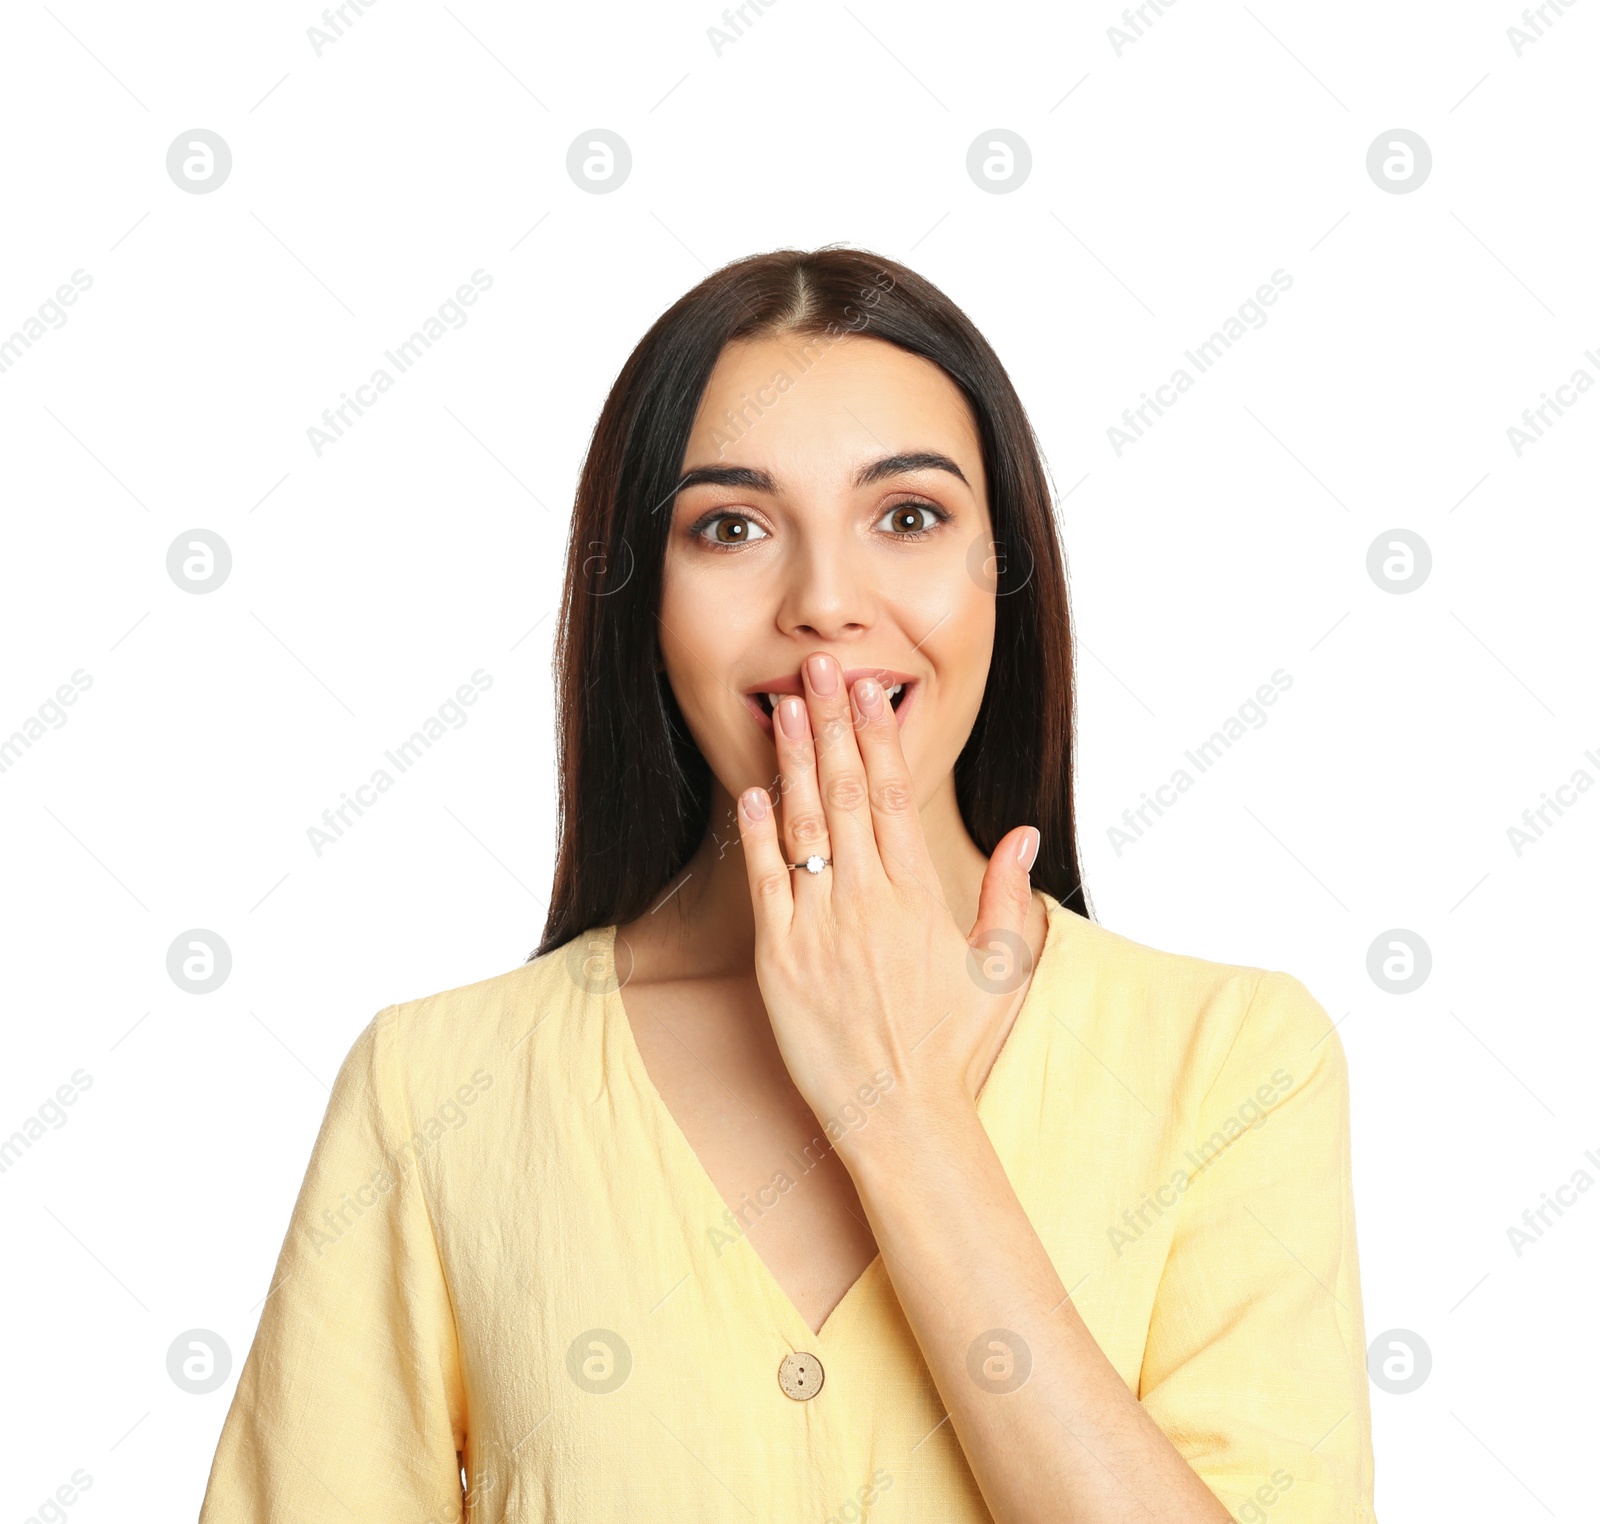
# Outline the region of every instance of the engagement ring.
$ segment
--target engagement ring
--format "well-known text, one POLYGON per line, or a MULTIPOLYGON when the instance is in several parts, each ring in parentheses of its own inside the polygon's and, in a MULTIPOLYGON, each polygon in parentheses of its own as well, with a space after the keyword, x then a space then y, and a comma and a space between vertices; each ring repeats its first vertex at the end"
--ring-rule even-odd
POLYGON ((820 874, 823 868, 831 865, 831 858, 825 858, 819 855, 813 854, 801 862, 787 865, 791 871, 804 870, 812 874, 820 874))

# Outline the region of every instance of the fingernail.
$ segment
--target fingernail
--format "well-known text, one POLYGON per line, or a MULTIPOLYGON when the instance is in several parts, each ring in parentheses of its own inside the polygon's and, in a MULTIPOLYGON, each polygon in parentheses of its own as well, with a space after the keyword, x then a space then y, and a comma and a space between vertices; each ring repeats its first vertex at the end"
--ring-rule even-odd
POLYGON ((800 741, 805 739, 808 729, 805 705, 799 698, 784 698, 779 705, 779 720, 785 733, 791 740, 800 741))
POLYGON ((1037 828, 1029 827, 1018 849, 1018 861, 1025 870, 1031 870, 1036 859, 1040 843, 1040 834, 1037 828))
POLYGON ((875 718, 880 714, 883 702, 883 690, 876 680, 871 678, 863 678, 855 685, 855 692, 858 708, 864 717, 875 718))
POLYGON ((806 665, 811 685, 820 696, 831 696, 837 691, 838 667, 829 657, 817 655, 807 659, 806 665))
POLYGON ((747 817, 753 822, 761 822, 766 818, 768 811, 768 801, 765 791, 759 788, 750 788, 743 794, 742 801, 747 817))

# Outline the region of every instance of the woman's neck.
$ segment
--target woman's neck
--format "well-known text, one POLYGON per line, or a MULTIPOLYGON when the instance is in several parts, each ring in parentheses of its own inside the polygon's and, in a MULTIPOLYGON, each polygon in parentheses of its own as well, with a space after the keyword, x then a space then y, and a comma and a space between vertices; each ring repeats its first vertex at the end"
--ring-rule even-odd
MULTIPOLYGON (((754 923, 746 870, 732 797, 714 781, 707 835, 685 869, 663 891, 654 907, 619 930, 633 951, 637 976, 653 980, 692 977, 735 977, 753 973, 754 923)), ((972 926, 987 860, 967 832, 957 803, 953 777, 949 777, 919 813, 936 877, 924 885, 931 909, 945 906, 964 934, 972 926)))

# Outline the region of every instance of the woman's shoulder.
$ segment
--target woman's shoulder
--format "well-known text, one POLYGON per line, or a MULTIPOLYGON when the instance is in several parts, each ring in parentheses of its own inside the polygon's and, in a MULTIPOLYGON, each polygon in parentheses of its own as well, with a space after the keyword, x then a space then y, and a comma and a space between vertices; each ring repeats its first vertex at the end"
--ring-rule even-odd
POLYGON ((1257 1064, 1274 1054, 1317 1055, 1318 1064, 1344 1065, 1334 1021, 1306 984, 1290 972, 1247 964, 1226 962, 1154 947, 1112 930, 1052 901, 1050 938, 1038 973, 1047 976, 1046 997, 1127 1043, 1186 1053, 1196 1069, 1216 1074, 1223 1065, 1255 1052, 1257 1064))
POLYGON ((574 1002, 604 993, 617 984, 602 971, 610 969, 610 928, 584 934, 555 949, 505 971, 433 993, 394 1002, 374 1016, 368 1027, 377 1046, 388 1050, 407 1070, 451 1072, 463 1063, 497 1053, 515 1053, 544 1023, 570 1009, 574 1002))

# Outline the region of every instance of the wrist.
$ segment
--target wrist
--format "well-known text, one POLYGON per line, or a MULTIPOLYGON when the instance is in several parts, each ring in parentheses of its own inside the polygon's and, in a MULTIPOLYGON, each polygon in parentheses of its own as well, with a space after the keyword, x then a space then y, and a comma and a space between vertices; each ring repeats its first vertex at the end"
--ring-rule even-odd
POLYGON ((880 1087, 878 1098, 860 1126, 847 1130, 835 1140, 835 1149, 854 1176, 858 1171, 889 1172, 905 1168, 932 1151, 941 1151, 958 1143, 974 1129, 982 1130, 974 1100, 958 1086, 945 1086, 902 1077, 891 1087, 880 1087))

